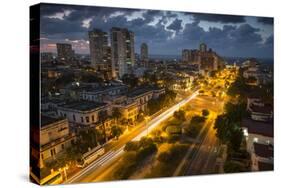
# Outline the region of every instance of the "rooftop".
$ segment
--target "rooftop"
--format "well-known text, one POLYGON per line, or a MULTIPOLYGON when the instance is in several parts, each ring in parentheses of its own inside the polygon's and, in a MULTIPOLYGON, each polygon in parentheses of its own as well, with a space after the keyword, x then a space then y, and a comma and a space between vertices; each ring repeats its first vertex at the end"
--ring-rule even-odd
POLYGON ((62 120, 66 118, 55 118, 43 115, 41 115, 41 127, 43 127, 51 124, 62 120))
POLYGON ((143 88, 138 88, 128 93, 128 97, 135 97, 146 93, 152 91, 152 88, 145 87, 143 88))
POLYGON ((256 143, 254 143, 254 150, 256 155, 264 158, 273 158, 273 147, 269 145, 262 144, 256 143))
POLYGON ((119 88, 124 88, 128 86, 124 85, 110 85, 104 86, 94 87, 90 85, 83 85, 81 86, 72 86, 71 89, 74 90, 78 91, 93 92, 100 92, 108 90, 111 90, 119 88))
POLYGON ((242 120, 241 126, 247 128, 249 134, 259 134, 264 136, 273 137, 274 132, 273 129, 273 123, 271 122, 268 123, 255 121, 247 118, 246 118, 242 120))
POLYGON ((250 107, 253 113, 254 112, 267 114, 271 114, 273 110, 273 107, 271 105, 267 104, 266 104, 263 106, 256 105, 252 104, 250 107))
POLYGON ((80 111, 88 111, 93 110, 95 109, 106 105, 106 103, 101 103, 89 101, 77 101, 73 102, 70 102, 59 106, 61 107, 69 109, 72 109, 80 111))

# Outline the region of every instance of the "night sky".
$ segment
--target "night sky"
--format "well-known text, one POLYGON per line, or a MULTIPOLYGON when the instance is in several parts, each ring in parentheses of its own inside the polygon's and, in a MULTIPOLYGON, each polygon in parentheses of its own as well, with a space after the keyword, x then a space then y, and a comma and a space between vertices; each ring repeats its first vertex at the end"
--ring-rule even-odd
POLYGON ((127 28, 135 33, 135 52, 140 54, 140 46, 143 41, 149 45, 149 54, 166 55, 180 55, 183 48, 192 49, 197 48, 202 41, 222 56, 237 57, 273 58, 273 18, 238 16, 180 12, 168 11, 148 10, 117 8, 96 7, 61 5, 55 5, 43 4, 41 7, 41 51, 45 51, 56 52, 56 48, 55 43, 60 42, 71 43, 76 53, 89 54, 88 31, 94 28, 98 28, 108 32, 111 27, 123 27, 127 28))

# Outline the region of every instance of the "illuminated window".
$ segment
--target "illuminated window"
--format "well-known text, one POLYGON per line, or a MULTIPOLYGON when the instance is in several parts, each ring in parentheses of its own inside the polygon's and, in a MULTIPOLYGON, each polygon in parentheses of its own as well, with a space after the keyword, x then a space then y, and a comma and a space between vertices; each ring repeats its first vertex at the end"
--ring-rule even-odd
POLYGON ((258 138, 255 137, 253 140, 254 142, 258 142, 258 138))

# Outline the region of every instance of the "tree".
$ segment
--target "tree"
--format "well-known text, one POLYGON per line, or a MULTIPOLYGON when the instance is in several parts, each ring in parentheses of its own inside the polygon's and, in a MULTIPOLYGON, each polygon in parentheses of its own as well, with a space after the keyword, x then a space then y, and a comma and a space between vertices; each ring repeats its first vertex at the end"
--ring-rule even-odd
POLYGON ((231 102, 227 102, 229 103, 225 104, 224 109, 225 107, 225 111, 227 115, 230 120, 230 121, 234 122, 238 122, 242 120, 243 117, 247 116, 248 112, 247 114, 246 107, 246 103, 232 104, 231 102))
POLYGON ((202 116, 207 117, 209 115, 209 111, 207 109, 203 109, 202 112, 202 116))
POLYGON ((154 143, 152 143, 144 147, 140 148, 141 149, 137 151, 136 159, 138 163, 140 162, 149 156, 156 152, 157 152, 158 148, 157 150, 157 145, 154 143))
POLYGON ((116 126, 112 126, 111 129, 112 136, 116 138, 118 141, 119 136, 121 135, 123 131, 122 130, 119 126, 115 125, 116 126))
POLYGON ((243 138, 243 133, 241 129, 237 128, 238 129, 235 129, 232 133, 228 144, 230 149, 235 150, 233 151, 238 151, 240 148, 243 138))
POLYGON ((108 114, 106 110, 101 110, 103 111, 99 111, 99 115, 98 118, 99 116, 99 121, 100 121, 102 125, 103 131, 105 142, 107 142, 107 138, 108 140, 106 133, 105 121, 108 119, 108 114))
POLYGON ((122 80, 127 86, 128 84, 131 89, 137 86, 138 86, 139 82, 138 78, 133 74, 124 74, 122 78, 122 80))
POLYGON ((122 116, 122 114, 118 108, 114 108, 112 113, 112 117, 118 122, 119 120, 122 116))
POLYGON ((214 127, 216 130, 216 134, 219 139, 224 143, 226 143, 229 147, 229 149, 231 149, 235 151, 239 150, 243 138, 243 134, 238 122, 234 122, 227 114, 223 114, 223 115, 218 116, 215 122, 215 126, 214 127))
POLYGON ((174 117, 175 118, 179 120, 184 121, 186 120, 185 116, 185 112, 182 110, 177 110, 179 111, 175 111, 173 115, 174 117))
POLYGON ((124 151, 128 151, 126 152, 131 151, 137 151, 139 148, 139 142, 137 141, 131 141, 127 143, 124 148, 124 151))

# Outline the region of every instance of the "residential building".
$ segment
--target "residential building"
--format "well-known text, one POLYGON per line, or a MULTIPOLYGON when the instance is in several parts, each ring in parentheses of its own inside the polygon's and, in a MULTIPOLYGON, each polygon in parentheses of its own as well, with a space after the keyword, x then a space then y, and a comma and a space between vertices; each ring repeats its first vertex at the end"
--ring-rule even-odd
POLYGON ((44 165, 44 162, 47 162, 52 160, 62 153, 75 142, 76 138, 75 134, 70 132, 68 122, 66 118, 53 118, 41 115, 40 138, 40 153, 41 167, 45 166, 44 165))
POLYGON ((58 43, 56 44, 57 48, 57 57, 59 61, 65 61, 72 60, 74 57, 74 50, 72 50, 72 46, 71 44, 63 43, 58 43))
POLYGON ((122 114, 122 118, 126 120, 131 123, 135 122, 138 116, 139 112, 138 103, 136 101, 128 100, 127 98, 127 100, 120 103, 114 104, 113 106, 114 108, 118 108, 121 114, 122 114))
POLYGON ((241 126, 246 140, 246 144, 247 150, 250 153, 251 157, 252 165, 251 167, 253 171, 264 170, 273 170, 273 151, 274 141, 273 136, 274 132, 273 127, 273 123, 271 122, 266 122, 268 123, 256 121, 249 119, 243 119, 241 123, 241 126))
POLYGON ((126 85, 119 85, 113 86, 109 85, 111 86, 103 86, 96 88, 89 88, 81 90, 79 95, 81 99, 89 101, 102 102, 104 101, 107 96, 111 97, 113 96, 117 96, 125 94, 127 92, 128 88, 126 85))
POLYGON ((190 49, 183 49, 182 52, 182 62, 185 63, 191 64, 198 65, 200 75, 206 75, 210 74, 210 72, 219 70, 223 68, 224 68, 224 60, 216 53, 210 49, 208 49, 206 44, 202 43, 201 43, 198 50, 196 49, 188 50, 190 49))
POLYGON ((108 115, 111 115, 111 106, 106 103, 100 103, 89 101, 75 101, 73 102, 69 102, 60 106, 59 106, 57 111, 59 116, 67 118, 71 125, 75 126, 78 125, 85 126, 89 126, 95 124, 99 122, 99 113, 102 111, 106 111, 108 115))
POLYGON ((121 28, 113 27, 110 32, 111 40, 111 51, 112 57, 111 55, 112 61, 112 76, 113 78, 117 78, 117 77, 121 78, 125 74, 131 73, 130 72, 135 63, 134 39, 134 33, 125 28, 121 28))
POLYGON ((108 34, 105 32, 99 29, 93 29, 93 30, 88 32, 89 39, 89 43, 91 62, 91 66, 95 68, 97 70, 108 70, 111 65, 111 51, 109 46, 108 45, 108 34))
POLYGON ((143 66, 143 67, 147 67, 148 59, 149 61, 148 56, 148 45, 146 43, 142 43, 141 46, 141 54, 140 52, 141 56, 141 62, 143 66))
POLYGON ((255 120, 256 121, 265 121, 263 122, 271 121, 273 118, 273 109, 272 105, 263 103, 261 98, 248 98, 247 101, 247 109, 250 113, 251 119, 255 120))
POLYGON ((156 88, 146 87, 144 88, 139 88, 135 89, 129 93, 127 95, 129 99, 134 101, 137 103, 139 111, 146 112, 147 108, 147 102, 153 98, 155 99, 159 97, 160 95, 165 93, 165 89, 161 88, 156 88))
POLYGON ((266 144, 254 143, 253 148, 253 150, 251 154, 251 160, 252 162, 251 167, 252 171, 264 171, 273 170, 273 145, 266 144))

